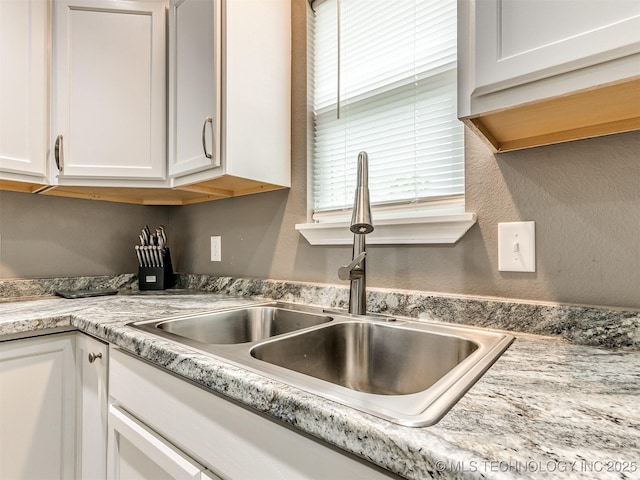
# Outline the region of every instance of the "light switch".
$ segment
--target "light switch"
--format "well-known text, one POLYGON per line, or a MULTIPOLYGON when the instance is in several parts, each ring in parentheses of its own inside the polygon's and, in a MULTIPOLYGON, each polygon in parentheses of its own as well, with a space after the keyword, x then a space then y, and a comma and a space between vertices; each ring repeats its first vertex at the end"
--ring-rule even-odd
POLYGON ((536 272, 535 257, 535 222, 531 221, 525 222, 510 222, 498 223, 498 255, 499 271, 528 272, 536 272))

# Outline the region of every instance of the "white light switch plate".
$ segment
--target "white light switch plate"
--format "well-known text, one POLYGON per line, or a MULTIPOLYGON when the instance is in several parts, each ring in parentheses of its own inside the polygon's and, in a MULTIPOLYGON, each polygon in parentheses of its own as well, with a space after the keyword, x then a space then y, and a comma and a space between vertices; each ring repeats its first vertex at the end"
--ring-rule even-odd
POLYGON ((535 245, 535 222, 531 221, 525 222, 512 222, 498 223, 498 255, 499 271, 526 272, 536 272, 535 245))
POLYGON ((211 261, 214 262, 220 262, 221 260, 221 237, 219 236, 211 236, 211 261))

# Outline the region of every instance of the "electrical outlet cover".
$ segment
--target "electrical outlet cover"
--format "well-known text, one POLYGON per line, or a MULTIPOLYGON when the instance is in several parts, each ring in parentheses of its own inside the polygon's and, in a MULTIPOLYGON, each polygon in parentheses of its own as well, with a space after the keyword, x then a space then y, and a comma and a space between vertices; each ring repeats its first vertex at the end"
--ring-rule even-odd
POLYGON ((524 272, 536 272, 535 239, 535 222, 531 221, 524 222, 510 222, 498 223, 498 262, 499 271, 524 272))
POLYGON ((211 236, 211 262, 221 262, 221 236, 211 236))

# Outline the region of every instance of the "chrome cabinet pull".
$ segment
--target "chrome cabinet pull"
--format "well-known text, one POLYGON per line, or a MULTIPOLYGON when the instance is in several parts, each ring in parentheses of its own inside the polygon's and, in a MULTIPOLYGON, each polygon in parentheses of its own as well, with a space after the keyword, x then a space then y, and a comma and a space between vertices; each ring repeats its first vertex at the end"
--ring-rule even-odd
POLYGON ((63 135, 58 135, 55 142, 54 153, 55 162, 57 167, 61 173, 63 169, 63 135))
POLYGON ((208 123, 212 126, 211 127, 212 138, 215 143, 215 141, 213 133, 213 121, 212 117, 207 117, 204 122, 202 130, 202 142, 204 153, 206 157, 206 158, 211 159, 213 155, 207 152, 206 143, 206 139, 205 134, 207 122, 208 123))
POLYGON ((90 352, 88 356, 88 359, 89 363, 95 363, 93 362, 97 359, 101 359, 102 357, 102 353, 96 353, 90 352))

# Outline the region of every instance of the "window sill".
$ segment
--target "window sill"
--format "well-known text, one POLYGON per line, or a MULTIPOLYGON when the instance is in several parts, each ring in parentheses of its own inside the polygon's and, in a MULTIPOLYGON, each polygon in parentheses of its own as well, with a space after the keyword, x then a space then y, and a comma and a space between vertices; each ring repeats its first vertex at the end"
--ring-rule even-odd
MULTIPOLYGON (((400 245, 431 244, 455 244, 476 222, 476 213, 461 213, 450 215, 438 215, 413 218, 380 220, 374 223, 375 228, 373 232, 367 236, 367 245, 400 245)), ((351 245, 353 241, 353 235, 349 229, 349 222, 333 222, 329 223, 315 223, 297 224, 295 227, 311 245, 351 245)))

